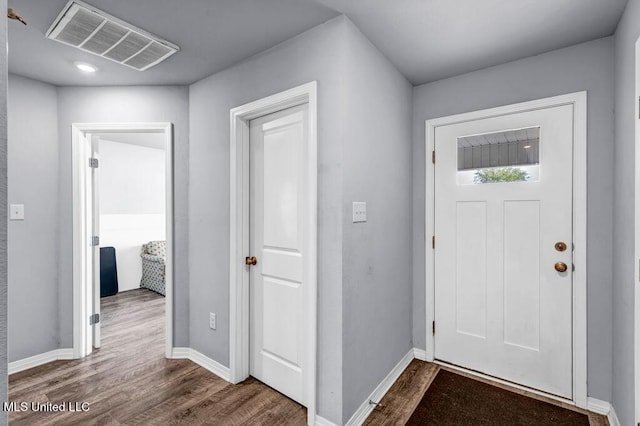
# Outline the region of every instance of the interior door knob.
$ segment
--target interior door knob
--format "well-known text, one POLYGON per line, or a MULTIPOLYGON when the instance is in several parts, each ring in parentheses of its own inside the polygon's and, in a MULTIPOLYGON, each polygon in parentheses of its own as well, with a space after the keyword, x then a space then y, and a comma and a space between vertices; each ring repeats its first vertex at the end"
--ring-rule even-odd
POLYGON ((246 257, 245 259, 245 263, 246 265, 255 266, 257 263, 257 258, 254 256, 250 256, 252 257, 246 257))
POLYGON ((561 272, 563 272, 567 271, 568 267, 566 263, 562 262, 556 262, 554 266, 556 271, 561 272))

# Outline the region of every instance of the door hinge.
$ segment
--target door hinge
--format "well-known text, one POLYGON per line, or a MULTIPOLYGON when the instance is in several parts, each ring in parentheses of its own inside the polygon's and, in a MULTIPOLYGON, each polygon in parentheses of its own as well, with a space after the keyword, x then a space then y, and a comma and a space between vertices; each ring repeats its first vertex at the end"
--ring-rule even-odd
POLYGON ((435 236, 432 236, 432 248, 435 249, 435 236))
POLYGON ((92 168, 98 168, 99 166, 99 160, 96 158, 92 158, 94 157, 90 158, 89 159, 89 167, 92 168))
POLYGON ((90 246, 99 246, 100 244, 99 236, 93 236, 91 237, 90 246))
POLYGON ((94 325, 100 323, 100 314, 96 313, 89 316, 89 325, 94 325))
POLYGON ((432 321, 432 334, 435 335, 436 329, 436 325, 435 321, 432 321))
POLYGON ((436 156, 435 151, 434 149, 432 152, 432 163, 435 164, 436 160, 436 156))

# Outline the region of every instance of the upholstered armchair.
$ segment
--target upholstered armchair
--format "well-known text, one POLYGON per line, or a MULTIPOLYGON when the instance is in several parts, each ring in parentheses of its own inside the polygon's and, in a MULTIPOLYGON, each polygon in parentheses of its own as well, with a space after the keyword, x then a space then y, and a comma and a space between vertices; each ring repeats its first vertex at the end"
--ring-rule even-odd
POLYGON ((166 245, 166 241, 153 241, 142 245, 141 255, 142 263, 142 275, 140 287, 149 289, 160 294, 165 295, 165 269, 166 245))

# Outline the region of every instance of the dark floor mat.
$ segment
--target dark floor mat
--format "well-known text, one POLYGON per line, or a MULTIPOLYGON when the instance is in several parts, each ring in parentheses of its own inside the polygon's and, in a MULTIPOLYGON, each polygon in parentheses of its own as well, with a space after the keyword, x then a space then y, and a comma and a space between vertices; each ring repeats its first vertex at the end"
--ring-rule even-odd
POLYGON ((458 426, 473 425, 509 426, 522 425, 589 426, 589 419, 586 415, 531 398, 457 374, 444 370, 440 370, 410 418, 406 425, 435 425, 439 426, 452 425, 458 426))

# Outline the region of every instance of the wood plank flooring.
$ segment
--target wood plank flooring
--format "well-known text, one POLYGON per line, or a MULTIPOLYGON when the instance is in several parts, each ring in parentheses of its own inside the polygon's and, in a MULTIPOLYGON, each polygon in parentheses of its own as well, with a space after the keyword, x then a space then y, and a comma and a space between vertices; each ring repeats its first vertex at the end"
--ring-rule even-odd
POLYGON ((168 360, 164 358, 164 298, 146 289, 138 289, 102 299, 102 347, 91 355, 81 360, 55 362, 9 376, 9 401, 21 402, 62 403, 89 402, 89 412, 11 412, 9 416, 11 425, 169 425, 174 424, 197 425, 207 424, 242 425, 304 425, 306 421, 306 409, 263 384, 251 378, 238 385, 231 385, 189 360, 168 360))
MULTIPOLYGON (((12 375, 9 379, 9 401, 51 403, 89 403, 89 412, 48 412, 18 411, 10 413, 9 418, 12 425, 291 425, 306 425, 306 409, 284 396, 252 378, 237 385, 230 384, 189 360, 168 360, 164 358, 164 298, 146 289, 138 289, 102 299, 102 347, 82 360, 58 361, 12 375)), ((413 360, 364 424, 379 426, 404 425, 441 367, 434 364, 413 360)), ((589 414, 590 426, 604 426, 608 424, 604 416, 589 414)), ((540 400, 538 395, 517 391, 540 400)))

